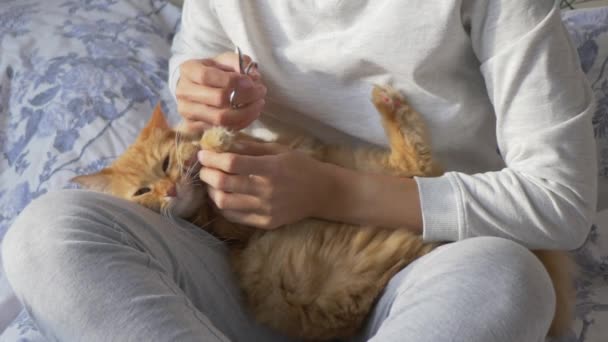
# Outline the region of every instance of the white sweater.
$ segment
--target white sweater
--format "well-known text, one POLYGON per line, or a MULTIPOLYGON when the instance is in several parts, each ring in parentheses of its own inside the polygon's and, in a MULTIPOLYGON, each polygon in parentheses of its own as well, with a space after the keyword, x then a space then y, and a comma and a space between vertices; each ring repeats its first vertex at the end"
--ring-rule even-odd
POLYGON ((532 248, 576 248, 583 242, 589 230, 596 203, 596 153, 591 124, 592 96, 569 38, 553 0, 443 0, 439 1, 341 0, 185 0, 181 30, 175 38, 170 66, 170 87, 174 94, 181 63, 192 58, 212 57, 238 46, 260 64, 260 71, 269 90, 262 122, 279 121, 305 130, 328 142, 388 144, 375 109, 369 100, 372 83, 392 84, 405 93, 412 104, 425 118, 429 126, 434 152, 448 172, 439 178, 417 178, 423 215, 424 239, 453 241, 476 236, 497 236, 512 239, 532 248))

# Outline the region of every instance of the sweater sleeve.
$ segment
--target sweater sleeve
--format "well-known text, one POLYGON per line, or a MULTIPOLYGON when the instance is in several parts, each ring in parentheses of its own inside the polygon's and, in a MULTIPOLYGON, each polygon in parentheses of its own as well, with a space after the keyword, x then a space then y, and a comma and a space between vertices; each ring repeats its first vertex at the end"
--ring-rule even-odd
POLYGON ((183 62, 193 59, 211 58, 234 48, 230 40, 225 33, 217 18, 215 11, 210 7, 211 0, 185 0, 183 5, 180 29, 175 36, 173 42, 171 50, 172 54, 169 63, 169 87, 172 94, 175 97, 176 86, 180 76, 180 66, 183 62))
POLYGON ((591 120, 593 105, 592 93, 580 68, 578 58, 553 0, 508 0, 468 1, 464 0, 462 14, 464 28, 469 34, 472 48, 480 63, 480 70, 486 83, 487 93, 495 111, 497 143, 506 166, 503 170, 471 175, 451 171, 439 178, 417 178, 424 224, 423 238, 430 241, 452 241, 478 236, 497 236, 514 240, 530 248, 561 249, 574 249, 582 244, 590 228, 596 205, 597 171, 596 151, 591 120))

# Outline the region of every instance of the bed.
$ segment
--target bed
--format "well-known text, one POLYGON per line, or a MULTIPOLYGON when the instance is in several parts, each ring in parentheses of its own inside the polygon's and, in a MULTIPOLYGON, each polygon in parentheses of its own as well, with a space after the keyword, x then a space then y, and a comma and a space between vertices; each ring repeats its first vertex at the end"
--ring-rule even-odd
MULTIPOLYGON (((33 199, 49 191, 72 186, 66 181, 75 175, 100 169, 121 153, 141 128, 157 102, 161 101, 173 124, 178 117, 166 84, 170 42, 179 22, 180 8, 165 0, 1 0, 0 8, 0 249, 4 234, 20 211, 33 199)), ((599 101, 593 120, 599 149, 600 207, 608 207, 608 7, 564 12, 564 22, 579 53, 582 66, 599 101)), ((577 290, 576 324, 570 333, 559 341, 608 342, 608 210, 601 210, 597 217, 585 245, 573 253, 580 269, 576 282, 577 290)), ((0 341, 44 341, 35 325, 29 318, 13 295, 0 267, 0 341)))

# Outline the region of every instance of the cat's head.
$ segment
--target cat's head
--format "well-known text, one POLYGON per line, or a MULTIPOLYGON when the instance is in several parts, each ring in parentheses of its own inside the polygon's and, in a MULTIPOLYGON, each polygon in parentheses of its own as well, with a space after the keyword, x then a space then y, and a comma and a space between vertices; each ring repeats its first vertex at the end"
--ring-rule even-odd
POLYGON ((149 121, 132 145, 108 167, 94 174, 78 176, 70 180, 84 188, 110 194, 137 203, 162 214, 175 216, 190 220, 194 219, 203 214, 205 207, 205 190, 198 178, 198 164, 195 157, 199 145, 193 144, 194 139, 186 137, 170 128, 161 109, 159 104, 149 121))

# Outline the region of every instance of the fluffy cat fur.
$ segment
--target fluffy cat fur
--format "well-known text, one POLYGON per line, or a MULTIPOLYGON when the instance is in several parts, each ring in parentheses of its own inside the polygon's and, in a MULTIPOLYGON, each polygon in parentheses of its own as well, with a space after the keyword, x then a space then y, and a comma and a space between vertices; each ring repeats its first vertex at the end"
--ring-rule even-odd
MULTIPOLYGON (((73 181, 85 187, 128 199, 161 213, 179 216, 200 226, 228 244, 231 252, 231 263, 239 281, 247 307, 258 321, 288 335, 308 340, 327 340, 352 336, 360 328, 377 297, 393 275, 415 259, 431 251, 439 244, 424 243, 419 236, 406 230, 344 224, 314 219, 307 219, 268 232, 230 223, 222 218, 208 202, 203 184, 196 177, 196 165, 191 160, 198 148, 226 151, 240 139, 253 139, 243 134, 216 127, 206 131, 200 140, 177 133, 169 128, 158 105, 151 119, 133 145, 109 167, 95 174, 76 177, 73 181)), ((440 175, 442 170, 432 157, 428 136, 421 116, 409 106, 402 96, 392 88, 376 86, 372 92, 372 101, 377 109, 390 143, 390 149, 358 148, 327 146, 309 137, 301 137, 284 142, 294 149, 303 150, 318 159, 352 169, 407 177, 440 175)), ((552 251, 535 251, 537 256, 548 270, 556 291, 558 305, 549 334, 558 336, 568 330, 571 321, 573 292, 570 260, 567 253, 552 251)))

